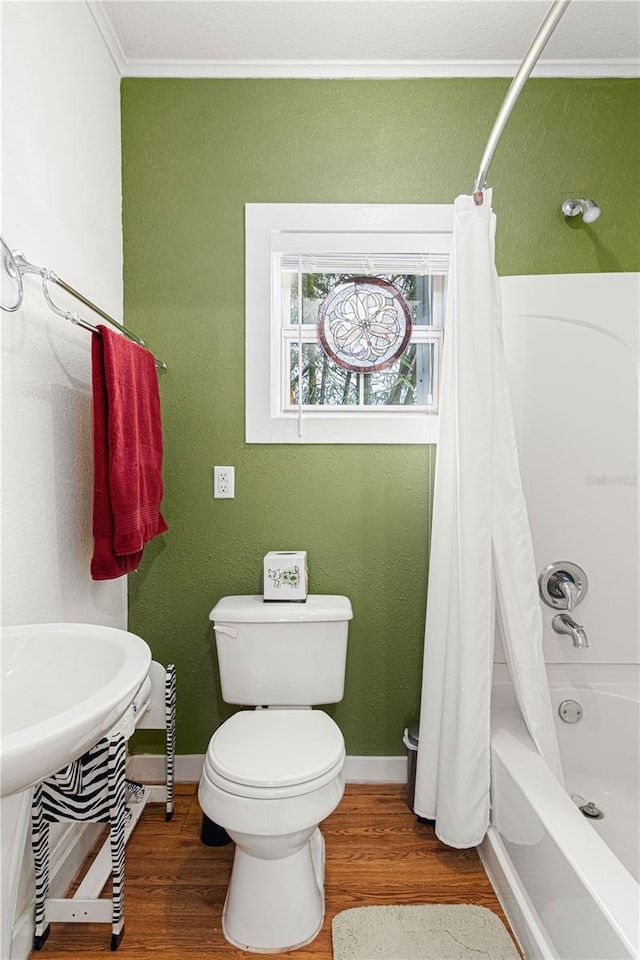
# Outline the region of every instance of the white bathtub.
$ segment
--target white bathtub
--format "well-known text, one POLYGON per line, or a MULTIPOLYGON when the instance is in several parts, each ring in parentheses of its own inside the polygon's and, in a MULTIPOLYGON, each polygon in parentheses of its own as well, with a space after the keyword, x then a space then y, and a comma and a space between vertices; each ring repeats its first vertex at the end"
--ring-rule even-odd
POLYGON ((492 736, 492 826, 478 851, 527 959, 592 960, 638 960, 640 956, 640 887, 638 882, 640 733, 638 696, 640 668, 634 665, 551 665, 547 667, 565 774, 567 791, 560 786, 535 750, 521 720, 504 667, 496 664, 492 736), (559 703, 567 698, 579 702, 584 710, 581 721, 568 725, 556 715, 559 703), (605 813, 602 820, 586 820, 571 795, 593 802, 605 813))

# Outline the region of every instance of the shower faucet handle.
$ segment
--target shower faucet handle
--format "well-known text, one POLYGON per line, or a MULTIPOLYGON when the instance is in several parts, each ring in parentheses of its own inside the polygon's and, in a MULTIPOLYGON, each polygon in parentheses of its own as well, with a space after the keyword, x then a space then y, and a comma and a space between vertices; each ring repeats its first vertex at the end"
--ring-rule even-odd
POLYGON ((583 569, 573 562, 567 561, 556 561, 545 568, 541 573, 538 579, 539 590, 541 598, 547 605, 557 609, 567 610, 570 614, 584 598, 588 589, 588 579, 583 569))
POLYGON ((567 611, 572 612, 578 600, 579 590, 573 578, 563 571, 560 571, 550 578, 549 591, 552 595, 556 596, 556 589, 565 598, 567 611))

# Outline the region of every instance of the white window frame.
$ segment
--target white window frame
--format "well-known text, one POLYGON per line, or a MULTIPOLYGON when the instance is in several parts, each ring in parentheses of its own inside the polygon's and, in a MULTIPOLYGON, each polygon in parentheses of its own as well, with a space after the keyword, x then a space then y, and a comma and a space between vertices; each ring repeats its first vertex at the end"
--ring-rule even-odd
POLYGON ((404 407, 396 411, 358 410, 330 411, 282 410, 282 372, 283 356, 280 302, 280 278, 273 275, 273 253, 291 252, 312 255, 317 252, 422 253, 449 252, 453 221, 453 205, 385 204, 247 204, 245 208, 246 266, 245 282, 246 320, 245 370, 246 376, 246 443, 437 443, 438 417, 436 413, 404 407))

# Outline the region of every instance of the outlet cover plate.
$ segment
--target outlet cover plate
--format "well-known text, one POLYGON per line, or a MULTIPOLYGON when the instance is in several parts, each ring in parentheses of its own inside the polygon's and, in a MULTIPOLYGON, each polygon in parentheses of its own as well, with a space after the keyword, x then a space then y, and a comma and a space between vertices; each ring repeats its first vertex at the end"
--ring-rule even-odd
POLYGON ((214 466, 214 497, 219 499, 234 498, 235 494, 235 468, 232 466, 214 466))

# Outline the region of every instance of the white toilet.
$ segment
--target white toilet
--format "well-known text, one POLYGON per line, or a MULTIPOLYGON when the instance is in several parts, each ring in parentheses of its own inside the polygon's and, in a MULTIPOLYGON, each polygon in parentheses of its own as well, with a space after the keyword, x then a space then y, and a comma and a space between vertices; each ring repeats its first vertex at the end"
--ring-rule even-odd
POLYGON ((265 603, 261 596, 223 597, 212 611, 224 701, 258 708, 237 712, 214 733, 208 748, 199 788, 199 802, 206 816, 227 830, 237 846, 222 919, 225 938, 240 948, 256 952, 277 952, 295 949, 313 940, 322 927, 324 915, 324 841, 318 826, 338 805, 344 792, 343 770, 345 750, 341 731, 327 714, 310 706, 339 702, 343 697, 348 628, 353 610, 347 597, 310 595, 305 603, 265 603))

